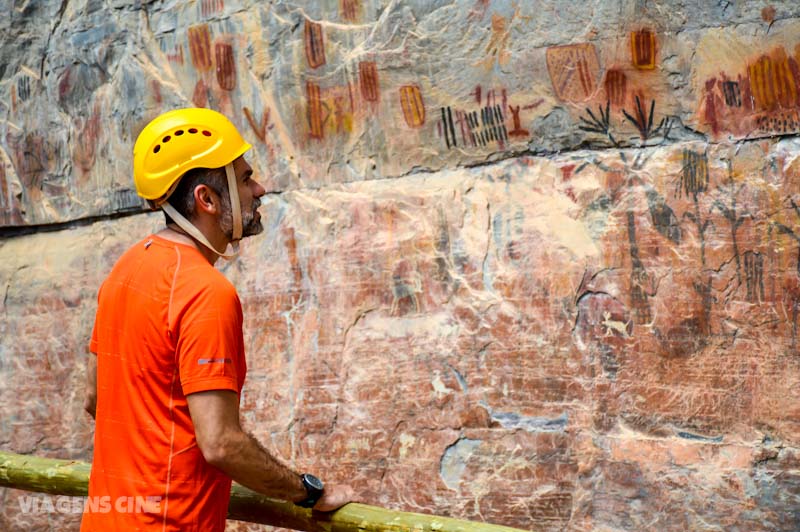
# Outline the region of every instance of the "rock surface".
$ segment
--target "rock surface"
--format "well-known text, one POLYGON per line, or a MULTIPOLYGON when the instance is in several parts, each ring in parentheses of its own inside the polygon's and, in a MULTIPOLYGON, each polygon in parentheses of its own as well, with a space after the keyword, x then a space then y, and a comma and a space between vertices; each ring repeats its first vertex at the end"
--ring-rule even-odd
MULTIPOLYGON (((0 44, 0 232, 0 288, 3 292, 0 332, 0 447, 17 452, 90 460, 93 427, 81 411, 85 356, 98 286, 124 248, 161 225, 161 215, 143 213, 130 181, 131 146, 140 128, 159 112, 181 105, 209 106, 229 114, 254 146, 252 161, 269 190, 262 211, 267 232, 244 243, 242 258, 221 267, 238 288, 244 305, 249 368, 242 406, 246 423, 261 440, 291 464, 358 485, 367 503, 548 531, 695 530, 793 531, 800 528, 800 137, 800 6, 794 2, 538 2, 462 1, 190 2, 154 3, 99 1, 14 2, 0 44)), ((76 515, 22 513, 16 491, 0 491, 0 528, 12 530, 78 529, 76 515)), ((230 530, 261 529, 231 522, 230 530)))

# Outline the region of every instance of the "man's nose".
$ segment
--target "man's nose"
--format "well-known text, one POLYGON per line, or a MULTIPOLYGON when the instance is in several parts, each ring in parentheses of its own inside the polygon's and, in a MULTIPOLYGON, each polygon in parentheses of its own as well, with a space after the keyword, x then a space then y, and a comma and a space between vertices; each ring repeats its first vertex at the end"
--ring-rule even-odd
POLYGON ((251 184, 252 192, 254 197, 259 198, 266 194, 266 189, 257 181, 251 178, 251 184))

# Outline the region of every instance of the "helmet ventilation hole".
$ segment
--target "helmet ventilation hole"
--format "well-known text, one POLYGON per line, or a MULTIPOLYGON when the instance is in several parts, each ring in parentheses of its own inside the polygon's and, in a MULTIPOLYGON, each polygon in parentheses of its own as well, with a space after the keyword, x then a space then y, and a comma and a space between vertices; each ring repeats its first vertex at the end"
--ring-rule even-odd
POLYGON ((176 130, 174 134, 175 136, 179 136, 183 135, 184 131, 182 130, 176 130))
POLYGON ((166 135, 162 140, 163 143, 167 143, 171 138, 171 136, 170 135, 166 135))
POLYGON ((199 131, 195 128, 191 128, 187 131, 191 134, 194 134, 198 132, 199 131))
POLYGON ((203 130, 202 134, 205 136, 209 137, 211 136, 211 132, 207 131, 208 130, 203 130))
POLYGON ((160 150, 160 145, 156 145, 153 149, 154 154, 155 153, 158 153, 160 150))

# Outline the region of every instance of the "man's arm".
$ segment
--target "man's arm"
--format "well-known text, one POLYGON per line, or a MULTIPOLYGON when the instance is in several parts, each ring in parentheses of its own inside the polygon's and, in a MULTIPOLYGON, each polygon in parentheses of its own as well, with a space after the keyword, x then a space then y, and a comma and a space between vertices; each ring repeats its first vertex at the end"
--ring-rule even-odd
MULTIPOLYGON (((307 494, 298 474, 276 460, 251 436, 242 430, 239 419, 239 399, 235 392, 228 390, 213 390, 189 394, 187 400, 195 431, 198 445, 207 462, 223 471, 240 484, 271 497, 297 502, 304 500, 307 494)), ((326 485, 323 496, 313 508, 322 511, 332 511, 354 499, 350 486, 336 486, 326 485)))
POLYGON ((96 414, 97 392, 97 356, 89 352, 87 364, 87 377, 84 404, 84 409, 94 419, 96 414))

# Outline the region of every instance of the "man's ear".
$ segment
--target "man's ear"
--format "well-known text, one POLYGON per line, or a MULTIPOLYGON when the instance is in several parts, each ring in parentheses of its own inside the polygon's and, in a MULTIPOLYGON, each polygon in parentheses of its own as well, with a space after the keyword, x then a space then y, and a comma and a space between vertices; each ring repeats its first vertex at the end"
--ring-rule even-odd
POLYGON ((219 199, 214 191, 208 185, 200 184, 195 187, 194 192, 195 208, 198 214, 201 212, 205 212, 211 214, 215 214, 218 212, 220 205, 219 199))

